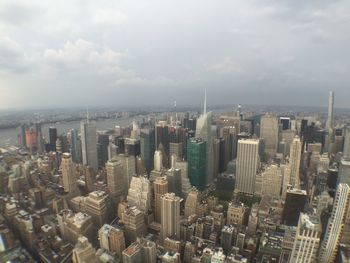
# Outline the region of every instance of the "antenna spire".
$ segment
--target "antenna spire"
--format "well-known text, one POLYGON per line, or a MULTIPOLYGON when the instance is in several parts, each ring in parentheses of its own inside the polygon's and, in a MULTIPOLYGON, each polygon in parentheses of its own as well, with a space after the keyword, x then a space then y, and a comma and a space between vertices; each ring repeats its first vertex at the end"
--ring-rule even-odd
POLYGON ((87 123, 89 123, 89 114, 88 105, 86 108, 86 113, 87 123))
POLYGON ((207 111, 206 107, 207 109, 207 93, 205 88, 205 90, 204 105, 204 109, 203 113, 206 114, 206 109, 207 111))

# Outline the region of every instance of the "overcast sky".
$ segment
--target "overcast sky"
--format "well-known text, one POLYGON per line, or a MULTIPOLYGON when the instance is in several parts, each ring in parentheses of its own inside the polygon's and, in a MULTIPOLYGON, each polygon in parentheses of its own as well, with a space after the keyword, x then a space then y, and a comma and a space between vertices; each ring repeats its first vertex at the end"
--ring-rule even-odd
POLYGON ((202 103, 204 88, 208 93, 208 105, 231 104, 322 105, 326 106, 328 93, 331 89, 335 91, 336 107, 350 107, 350 1, 322 0, 278 0, 274 1, 254 0, 129 0, 107 1, 71 0, 64 1, 34 0, 0 0, 0 108, 115 105, 171 105, 175 99, 178 105, 198 105, 202 103))

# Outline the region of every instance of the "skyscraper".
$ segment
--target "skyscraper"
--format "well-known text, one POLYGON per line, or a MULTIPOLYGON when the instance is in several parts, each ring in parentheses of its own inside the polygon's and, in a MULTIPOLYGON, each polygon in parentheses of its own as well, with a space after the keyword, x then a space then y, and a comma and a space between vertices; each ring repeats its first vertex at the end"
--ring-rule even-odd
POLYGON ((118 255, 118 257, 122 257, 122 252, 125 248, 125 240, 123 231, 110 225, 106 224, 104 224, 98 231, 100 247, 118 255))
POLYGON ((299 173, 300 166, 301 154, 302 144, 299 137, 297 135, 293 140, 291 145, 290 148, 290 181, 289 183, 295 188, 300 188, 300 184, 299 173))
POLYGON ((328 112, 325 130, 326 134, 325 140, 324 151, 325 152, 329 152, 331 149, 332 144, 334 140, 333 125, 333 116, 334 98, 334 92, 332 91, 329 92, 328 108, 328 112))
POLYGON ((153 184, 154 188, 154 192, 155 198, 154 196, 155 202, 155 221, 159 223, 161 223, 161 197, 168 192, 168 182, 166 179, 166 177, 157 177, 153 184))
POLYGON ((63 153, 62 158, 61 164, 62 178, 64 191, 69 193, 73 193, 78 190, 77 189, 77 181, 75 165, 72 160, 71 154, 69 153, 63 153))
POLYGON ((316 218, 303 213, 301 213, 299 219, 296 234, 294 241, 290 262, 306 263, 311 262, 317 262, 317 252, 319 247, 320 241, 321 231, 322 231, 320 223, 316 218))
POLYGON ((259 155, 259 140, 251 139, 244 139, 238 141, 238 148, 236 170, 236 188, 241 192, 245 193, 254 194, 255 190, 255 182, 256 174, 260 164, 259 155))
POLYGON ((161 237, 162 243, 166 237, 175 237, 179 238, 180 236, 180 205, 181 199, 173 193, 167 193, 161 197, 161 237))
POLYGON ((36 122, 35 127, 37 138, 36 140, 37 144, 37 151, 39 154, 43 153, 44 147, 42 131, 41 127, 41 123, 37 123, 36 122))
POLYGON ((114 159, 110 159, 112 160, 107 161, 106 165, 107 179, 107 185, 109 192, 117 202, 117 203, 122 199, 124 199, 122 197, 126 195, 128 187, 126 175, 124 173, 121 161, 114 159))
POLYGON ((71 142, 70 143, 71 149, 70 149, 72 156, 73 161, 76 163, 80 163, 82 162, 81 157, 82 159, 81 152, 81 142, 78 135, 78 131, 76 129, 72 129, 70 132, 70 138, 71 142))
POLYGON ((192 185, 197 187, 199 190, 203 190, 206 184, 206 175, 207 169, 206 171, 207 156, 206 152, 207 148, 206 149, 206 144, 203 140, 199 139, 190 138, 187 145, 188 165, 188 174, 190 181, 192 185))
POLYGON ((137 177, 133 176, 131 181, 129 190, 128 191, 127 200, 131 205, 135 205, 138 209, 144 213, 147 213, 148 211, 151 207, 151 184, 148 178, 143 176, 137 177))
POLYGON ((346 160, 350 160, 350 126, 347 126, 344 131, 344 141, 343 154, 343 158, 346 160))
POLYGON ((56 147, 57 133, 57 128, 53 127, 49 127, 49 140, 50 150, 52 151, 56 151, 56 147))
POLYGON ((334 91, 330 91, 329 94, 328 108, 328 112, 326 126, 326 130, 328 131, 329 135, 332 135, 333 133, 333 116, 334 98, 334 91))
POLYGON ((95 249, 91 244, 86 237, 82 236, 80 236, 72 252, 72 259, 73 263, 92 263, 96 262, 95 258, 95 254, 96 250, 95 249))
POLYGON ((339 184, 337 190, 336 195, 334 199, 333 209, 326 228, 324 237, 321 244, 319 256, 319 263, 325 263, 334 262, 342 233, 346 217, 345 218, 346 213, 349 208, 349 204, 350 194, 349 185, 345 184, 339 184))
POLYGON ((211 112, 207 112, 206 105, 206 97, 207 99, 206 92, 205 93, 204 105, 204 109, 203 113, 197 120, 195 136, 196 139, 202 139, 205 143, 206 141, 206 160, 205 164, 206 168, 206 171, 204 175, 205 179, 205 183, 210 183, 212 180, 214 176, 214 170, 213 145, 213 141, 211 128, 212 124, 212 114, 211 112))
POLYGON ((278 119, 277 117, 272 115, 267 114, 261 117, 260 128, 260 138, 264 139, 264 144, 265 152, 268 157, 272 157, 276 154, 278 145, 278 134, 279 132, 278 119))
POLYGON ((289 189, 291 190, 287 190, 285 204, 282 216, 282 221, 287 225, 297 226, 300 214, 304 209, 307 201, 307 194, 305 190, 293 189, 289 189))
POLYGON ((155 150, 155 133, 154 129, 143 129, 141 130, 140 139, 140 145, 141 155, 143 158, 147 172, 148 173, 150 173, 153 168, 153 158, 155 150))
POLYGON ((82 152, 83 165, 87 165, 91 166, 96 172, 98 169, 97 149, 96 130, 96 124, 93 122, 91 122, 88 120, 81 122, 81 130, 82 152))

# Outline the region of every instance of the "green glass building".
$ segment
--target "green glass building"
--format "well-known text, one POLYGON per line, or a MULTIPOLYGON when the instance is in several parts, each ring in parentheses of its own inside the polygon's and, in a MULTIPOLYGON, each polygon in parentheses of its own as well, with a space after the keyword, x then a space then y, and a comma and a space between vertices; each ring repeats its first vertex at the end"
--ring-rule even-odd
POLYGON ((141 156, 143 157, 145 166, 146 169, 148 174, 150 173, 153 168, 154 161, 155 143, 155 133, 154 129, 142 129, 140 135, 140 141, 141 147, 140 145, 141 156))
POLYGON ((206 142, 201 139, 190 138, 188 141, 187 148, 188 171, 188 174, 191 184, 196 187, 200 190, 203 190, 206 184, 206 179, 207 151, 206 142))

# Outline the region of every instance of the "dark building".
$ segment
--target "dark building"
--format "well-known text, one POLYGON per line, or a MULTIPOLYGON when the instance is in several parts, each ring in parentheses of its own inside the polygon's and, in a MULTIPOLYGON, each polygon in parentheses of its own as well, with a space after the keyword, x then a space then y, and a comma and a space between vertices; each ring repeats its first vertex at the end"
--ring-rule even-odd
POLYGON ((135 139, 131 139, 127 138, 126 140, 125 138, 125 153, 129 155, 135 156, 135 157, 140 155, 140 140, 135 139))
POLYGON ((148 174, 153 170, 154 162, 155 142, 155 130, 153 129, 142 129, 140 135, 140 149, 141 155, 144 161, 145 167, 148 174))
POLYGON ((168 156, 169 152, 169 129, 167 125, 163 125, 159 124, 156 127, 156 149, 158 149, 160 144, 162 144, 164 148, 164 150, 167 156, 168 156))
POLYGON ((49 150, 52 151, 56 151, 57 132, 57 128, 53 127, 49 127, 49 150))
POLYGON ((114 140, 114 144, 116 145, 117 149, 117 154, 121 154, 125 153, 125 142, 123 137, 121 136, 117 136, 119 137, 115 137, 114 140))
POLYGON ((282 222, 287 225, 293 226, 297 226, 300 214, 304 209, 307 202, 307 194, 305 190, 293 189, 289 189, 291 190, 287 190, 286 199, 282 217, 282 222))
POLYGON ((282 130, 286 130, 290 129, 290 118, 288 117, 280 117, 280 123, 282 130))
POLYGON ((107 134, 98 134, 97 146, 98 156, 98 163, 99 167, 104 167, 108 159, 108 151, 109 139, 109 135, 107 134))

